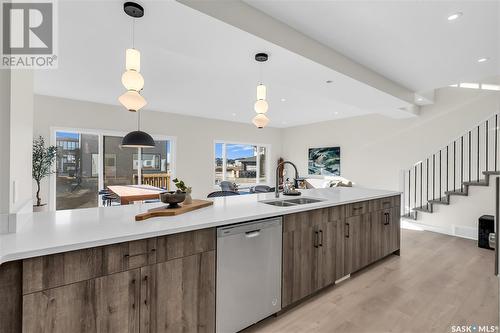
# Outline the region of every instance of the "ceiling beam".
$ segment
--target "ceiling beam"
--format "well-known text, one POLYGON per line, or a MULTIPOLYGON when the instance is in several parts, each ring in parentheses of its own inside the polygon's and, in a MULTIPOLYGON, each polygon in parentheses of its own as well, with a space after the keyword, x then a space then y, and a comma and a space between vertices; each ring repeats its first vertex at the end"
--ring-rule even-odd
POLYGON ((240 0, 225 1, 187 0, 177 0, 178 2, 215 18, 293 52, 372 87, 393 96, 410 104, 414 104, 415 95, 413 91, 350 59, 336 51, 303 34, 280 21, 247 4, 240 0))

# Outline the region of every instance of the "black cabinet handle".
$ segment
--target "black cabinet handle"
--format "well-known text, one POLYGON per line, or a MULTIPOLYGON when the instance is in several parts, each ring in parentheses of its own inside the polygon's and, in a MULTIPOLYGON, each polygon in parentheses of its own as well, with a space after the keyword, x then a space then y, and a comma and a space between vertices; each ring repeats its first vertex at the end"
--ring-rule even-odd
POLYGON ((145 255, 149 255, 151 251, 152 252, 154 252, 157 250, 153 248, 153 249, 150 250, 150 252, 139 253, 131 255, 129 254, 124 254, 124 257, 127 258, 139 256, 145 255))
POLYGON ((315 233, 314 236, 314 247, 317 248, 319 247, 318 242, 319 244, 319 238, 318 240, 319 232, 317 231, 313 232, 315 233))
POLYGON ((390 214, 386 212, 385 214, 384 212, 385 218, 384 226, 385 225, 389 225, 390 223, 390 214))
POLYGON ((346 228, 346 232, 345 237, 348 238, 349 238, 350 234, 350 225, 349 223, 345 223, 346 228))
POLYGON ((322 247, 323 245, 323 231, 321 230, 319 231, 320 237, 320 241, 319 246, 322 247))

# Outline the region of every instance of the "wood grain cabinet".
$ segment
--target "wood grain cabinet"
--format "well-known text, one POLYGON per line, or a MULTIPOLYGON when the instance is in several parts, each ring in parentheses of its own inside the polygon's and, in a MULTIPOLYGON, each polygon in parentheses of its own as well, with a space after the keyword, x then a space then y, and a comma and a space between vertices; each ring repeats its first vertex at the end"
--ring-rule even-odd
POLYGON ((114 274, 30 294, 23 296, 23 333, 35 333, 100 332, 139 332, 140 271, 138 269, 114 274))
POLYGON ((322 288, 332 284, 339 278, 343 276, 343 230, 344 206, 328 208, 292 214, 284 216, 283 231, 283 253, 282 308, 290 305, 322 288))
POLYGON ((129 332, 213 332, 215 328, 215 229, 208 229, 200 231, 196 231, 100 247, 23 260, 22 283, 22 331, 26 333, 37 332, 46 333, 129 332))

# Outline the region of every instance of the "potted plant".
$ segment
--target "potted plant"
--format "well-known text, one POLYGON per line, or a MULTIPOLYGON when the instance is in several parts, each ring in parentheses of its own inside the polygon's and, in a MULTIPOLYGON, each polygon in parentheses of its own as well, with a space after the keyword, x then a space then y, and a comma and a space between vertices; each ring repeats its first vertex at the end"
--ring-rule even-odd
POLYGON ((32 177, 35 181, 37 185, 36 200, 36 205, 33 206, 33 211, 37 212, 46 210, 46 204, 42 204, 40 195, 41 185, 41 181, 47 176, 53 173, 52 168, 53 163, 54 163, 57 151, 57 146, 52 146, 46 147, 43 137, 39 136, 38 138, 33 140, 33 147, 32 170, 32 177))
POLYGON ((191 191, 192 193, 192 188, 185 185, 184 181, 180 180, 177 178, 176 177, 173 181, 178 190, 179 190, 186 193, 186 197, 184 201, 182 202, 185 204, 191 204, 192 202, 191 191))

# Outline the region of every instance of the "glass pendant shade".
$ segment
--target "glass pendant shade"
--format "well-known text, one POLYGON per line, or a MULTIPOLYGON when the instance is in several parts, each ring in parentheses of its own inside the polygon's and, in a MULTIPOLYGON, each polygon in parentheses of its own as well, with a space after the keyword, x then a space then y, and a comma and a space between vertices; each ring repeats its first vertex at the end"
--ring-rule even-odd
POLYGON ((132 70, 138 72, 140 72, 140 53, 141 52, 136 49, 127 49, 126 52, 126 67, 127 71, 132 70))
POLYGON ((138 92, 139 91, 143 89, 144 85, 144 79, 140 73, 134 70, 127 70, 122 76, 122 83, 127 90, 134 90, 138 92))
POLYGON ((137 111, 144 107, 147 103, 145 99, 136 91, 132 90, 130 90, 125 93, 119 97, 119 102, 126 108, 130 111, 137 111))
POLYGON ((265 100, 266 98, 266 86, 262 84, 259 84, 257 87, 257 100, 265 100))
POLYGON ((254 125, 260 129, 260 128, 264 128, 269 122, 269 118, 263 114, 257 114, 253 119, 252 121, 254 125))
POLYGON ((264 100, 257 100, 254 105, 254 108, 257 113, 260 114, 266 113, 268 110, 268 103, 264 100))
POLYGON ((137 130, 139 131, 133 131, 127 134, 122 140, 121 146, 127 148, 155 148, 155 144, 154 140, 148 133, 141 131, 137 130))

